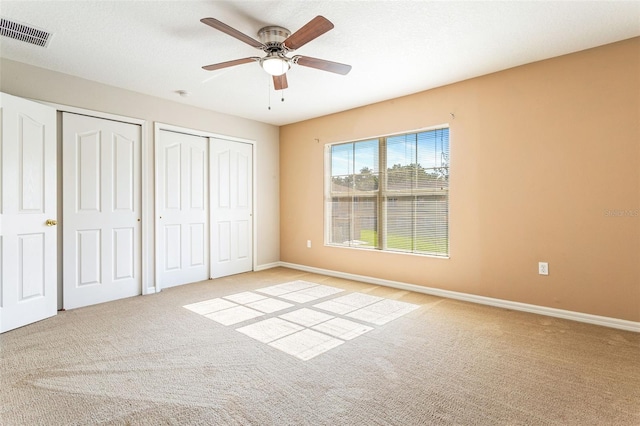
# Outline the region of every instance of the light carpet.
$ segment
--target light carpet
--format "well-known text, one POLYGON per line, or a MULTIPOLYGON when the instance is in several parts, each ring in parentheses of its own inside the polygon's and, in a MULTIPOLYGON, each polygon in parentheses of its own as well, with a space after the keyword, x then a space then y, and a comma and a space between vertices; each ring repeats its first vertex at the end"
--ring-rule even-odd
POLYGON ((56 317, 0 335, 0 425, 433 425, 640 425, 640 336, 635 333, 447 299, 280 268, 170 288, 156 295, 137 297, 59 313, 56 317), (368 326, 365 332, 305 361, 251 336, 265 315, 226 325, 184 307, 207 301, 270 287, 298 280, 344 290, 308 301, 298 295, 296 301, 281 299, 293 306, 268 315, 268 319, 291 320, 301 315, 291 312, 308 309, 368 326), (367 323, 367 317, 343 317, 337 312, 323 311, 319 305, 354 292, 419 306, 382 324, 367 323))

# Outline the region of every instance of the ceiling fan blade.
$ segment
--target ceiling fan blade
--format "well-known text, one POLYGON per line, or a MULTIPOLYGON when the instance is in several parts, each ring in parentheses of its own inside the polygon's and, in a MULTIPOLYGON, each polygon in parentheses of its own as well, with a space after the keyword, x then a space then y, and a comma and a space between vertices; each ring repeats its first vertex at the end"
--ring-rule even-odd
POLYGON ((260 42, 247 35, 214 18, 208 17, 200 20, 201 22, 227 34, 256 48, 261 49, 266 47, 260 42))
POLYGON ((298 55, 293 58, 294 62, 300 65, 317 69, 334 73, 344 75, 348 74, 352 68, 350 65, 334 62, 326 60, 303 56, 298 55))
POLYGON ((317 16, 310 21, 290 36, 284 41, 284 46, 290 50, 295 50, 311 41, 330 30, 335 26, 328 20, 322 16, 317 16))
POLYGON ((260 58, 256 57, 251 57, 229 61, 210 65, 204 66, 202 68, 208 71, 212 71, 220 69, 234 66, 252 62, 259 61, 260 58))
POLYGON ((273 76, 273 81, 275 90, 282 90, 287 88, 288 86, 287 77, 286 79, 286 74, 283 74, 279 76, 273 76))

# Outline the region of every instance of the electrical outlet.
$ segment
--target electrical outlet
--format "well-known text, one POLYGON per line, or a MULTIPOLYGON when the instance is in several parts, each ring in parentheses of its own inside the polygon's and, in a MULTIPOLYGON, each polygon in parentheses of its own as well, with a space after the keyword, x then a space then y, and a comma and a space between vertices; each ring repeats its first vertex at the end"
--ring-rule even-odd
POLYGON ((547 262, 539 262, 538 267, 538 271, 540 275, 549 275, 549 271, 548 264, 547 262))
POLYGON ((307 240, 307 248, 311 248, 311 240, 307 240))

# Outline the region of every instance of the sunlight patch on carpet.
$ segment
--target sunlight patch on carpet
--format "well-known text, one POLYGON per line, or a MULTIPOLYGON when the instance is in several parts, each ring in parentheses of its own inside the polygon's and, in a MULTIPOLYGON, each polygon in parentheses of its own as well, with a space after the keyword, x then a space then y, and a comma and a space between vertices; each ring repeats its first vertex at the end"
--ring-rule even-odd
POLYGON ((341 296, 335 296, 345 291, 339 288, 299 280, 186 305, 183 307, 225 326, 234 325, 254 320, 254 322, 236 329, 240 333, 280 350, 301 360, 306 361, 339 346, 391 321, 401 317, 418 308, 418 305, 356 292, 341 296))

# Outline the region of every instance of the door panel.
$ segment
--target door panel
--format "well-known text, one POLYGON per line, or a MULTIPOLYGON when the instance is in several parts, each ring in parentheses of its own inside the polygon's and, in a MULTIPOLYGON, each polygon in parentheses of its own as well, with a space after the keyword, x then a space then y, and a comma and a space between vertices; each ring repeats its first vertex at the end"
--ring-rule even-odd
POLYGON ((134 212, 136 191, 135 184, 135 163, 136 159, 135 150, 135 141, 127 139, 118 134, 114 136, 113 147, 114 151, 113 158, 114 158, 113 167, 114 184, 113 201, 114 211, 119 212, 134 212))
POLYGON ((125 123, 68 113, 63 113, 63 193, 64 227, 63 232, 64 264, 63 305, 67 309, 95 304, 141 294, 140 173, 141 129, 139 125, 125 123))
POLYGON ((0 106, 2 110, 0 152, 1 163, 0 172, 0 333, 55 315, 57 304, 56 260, 57 230, 55 226, 47 226, 47 220, 55 220, 57 211, 56 172, 56 113, 53 108, 5 94, 0 94, 0 106))
POLYGON ((46 262, 44 246, 45 240, 43 232, 38 234, 22 235, 18 236, 18 283, 19 287, 18 296, 18 303, 37 298, 44 297, 45 293, 45 266, 46 262))
POLYGON ((135 231, 133 227, 113 229, 113 244, 116 262, 115 260, 113 276, 114 280, 132 279, 135 277, 133 260, 135 257, 135 231))
POLYGON ((164 242, 165 250, 165 271, 173 271, 181 268, 182 257, 181 234, 181 224, 175 224, 173 225, 165 225, 164 230, 165 238, 164 242))
POLYGON ((96 284, 100 284, 102 275, 100 270, 102 264, 101 260, 102 256, 101 251, 102 246, 101 239, 101 229, 85 230, 76 231, 77 239, 77 252, 78 260, 77 265, 79 269, 77 287, 96 284))
POLYGON ((237 221, 238 233, 238 259, 247 259, 250 255, 251 252, 250 247, 250 234, 249 230, 250 226, 250 220, 244 220, 242 221, 237 221))
POLYGON ((190 266, 193 267, 205 265, 205 246, 204 242, 205 234, 205 227, 203 223, 189 224, 190 237, 189 240, 191 245, 190 248, 190 266))
POLYGON ((164 288, 204 280, 209 278, 208 155, 207 138, 162 130, 159 133, 157 149, 158 229, 157 235, 158 249, 158 280, 160 288, 164 288))
MULTIPOLYGON (((75 144, 69 141, 65 141, 65 150, 75 150, 74 156, 68 156, 76 162, 77 172, 77 181, 73 182, 73 187, 77 189, 77 207, 74 206, 74 211, 87 213, 100 211, 101 189, 101 164, 100 160, 101 152, 101 136, 99 131, 90 131, 83 134, 77 134, 75 144)), ((71 165, 64 163, 65 169, 71 165)), ((66 120, 69 120, 68 116, 65 114, 66 120)), ((67 122, 67 127, 71 124, 67 122)), ((66 191, 70 187, 65 187, 66 191)))
POLYGON ((218 263, 227 262, 231 261, 231 222, 227 221, 220 221, 217 223, 218 229, 218 234, 216 235, 218 243, 217 245, 218 249, 217 253, 214 253, 215 259, 218 263))
POLYGON ((253 233, 252 202, 253 197, 252 154, 253 145, 232 141, 211 138, 211 164, 215 165, 215 169, 212 173, 212 223, 214 223, 212 235, 212 250, 211 261, 212 275, 215 278, 249 271, 253 270, 253 233))
POLYGON ((45 146, 46 141, 42 134, 44 125, 27 116, 19 115, 20 142, 19 147, 19 165, 20 171, 19 176, 20 180, 19 184, 20 190, 20 213, 42 213, 44 209, 44 178, 45 180, 44 157, 45 146))

